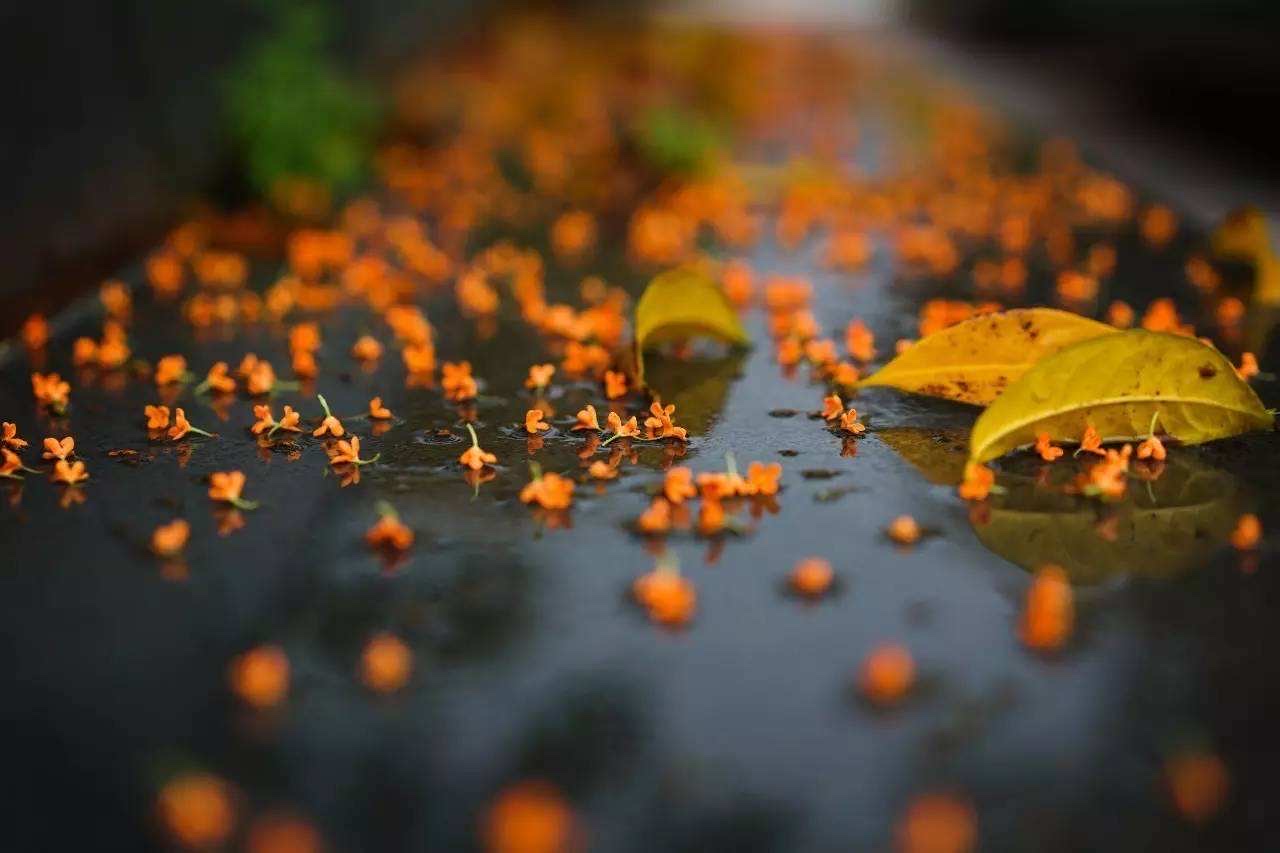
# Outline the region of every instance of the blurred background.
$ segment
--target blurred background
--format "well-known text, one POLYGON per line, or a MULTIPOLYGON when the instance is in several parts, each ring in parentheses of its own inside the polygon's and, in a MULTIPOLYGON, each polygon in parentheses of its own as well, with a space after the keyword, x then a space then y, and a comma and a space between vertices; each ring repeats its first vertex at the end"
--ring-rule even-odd
MULTIPOLYGON (((234 206, 266 197, 274 172, 301 172, 337 189, 358 181, 375 137, 385 130, 377 94, 399 65, 432 50, 456 50, 472 34, 515 10, 505 3, 458 0, 214 0, 193 4, 146 0, 89 3, 56 0, 41 4, 7 4, 0 17, 10 81, 0 101, 6 127, 0 146, 0 177, 6 189, 0 220, 2 331, 9 332, 29 310, 51 311, 69 292, 92 285, 135 254, 201 199, 234 206)), ((972 84, 1003 108, 1055 131, 1067 131, 1122 162, 1113 163, 1209 217, 1244 199, 1270 206, 1280 174, 1267 116, 1280 90, 1280 58, 1274 48, 1280 5, 1266 0, 906 0, 699 0, 661 4, 546 1, 545 12, 570 16, 620 16, 643 13, 752 26, 872 29, 972 84)))

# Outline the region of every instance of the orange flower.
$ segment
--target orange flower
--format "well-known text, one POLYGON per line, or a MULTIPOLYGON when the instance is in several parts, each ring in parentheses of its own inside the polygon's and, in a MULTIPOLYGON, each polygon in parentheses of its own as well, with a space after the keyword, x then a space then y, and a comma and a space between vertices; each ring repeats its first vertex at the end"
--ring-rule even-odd
POLYGON ((1137 459, 1152 459, 1156 461, 1162 461, 1166 459, 1167 453, 1166 449, 1158 437, 1153 434, 1138 445, 1136 452, 1137 459))
POLYGON ((696 609, 696 590, 692 583, 681 575, 675 567, 660 563, 654 570, 636 579, 632 586, 632 593, 637 602, 646 609, 651 620, 672 627, 684 625, 692 618, 696 609))
POLYGON ((372 548, 400 552, 407 550, 413 545, 415 535, 411 528, 404 524, 391 506, 384 502, 380 502, 379 507, 380 518, 365 534, 366 543, 372 548))
POLYGON ((607 429, 612 431, 612 435, 604 441, 602 446, 606 446, 616 438, 631 438, 639 435, 639 426, 635 415, 630 418, 624 423, 616 412, 610 412, 607 418, 607 429))
POLYGON ((73 437, 67 436, 60 441, 54 438, 50 437, 45 438, 43 442, 44 451, 42 455, 44 459, 55 459, 65 461, 70 454, 74 451, 75 442, 73 437))
POLYGON ((468 422, 467 427, 472 439, 472 446, 459 456, 459 462, 465 467, 474 471, 478 471, 488 465, 497 464, 497 456, 480 448, 477 436, 473 427, 468 422))
POLYGON ((1179 813, 1195 823, 1203 823, 1218 814, 1224 806, 1230 790, 1230 775, 1221 758, 1211 752, 1203 751, 1191 751, 1173 757, 1166 763, 1165 773, 1171 797, 1179 813))
POLYGON ((384 694, 396 692, 407 684, 413 668, 413 654, 405 643, 390 633, 382 632, 371 637, 364 647, 361 660, 361 677, 364 684, 373 691, 384 694))
POLYGON ((577 413, 576 417, 577 421, 571 429, 572 431, 585 430, 593 430, 598 431, 600 428, 596 410, 593 405, 589 404, 577 413))
POLYGON ((823 406, 821 411, 821 415, 825 420, 830 421, 838 419, 845 413, 844 405, 838 394, 831 394, 823 399, 823 406))
POLYGON ((1235 549, 1244 551, 1256 549, 1262 537, 1262 526, 1257 515, 1250 513, 1239 517, 1230 537, 1230 542, 1235 549))
POLYGON ((25 469, 20 458, 17 454, 6 448, 0 447, 0 477, 15 479, 20 479, 20 476, 17 472, 25 469))
POLYGON ((846 328, 846 346, 851 356, 860 362, 869 362, 875 358, 874 336, 860 318, 854 318, 846 328))
POLYGON ((475 379, 468 376, 459 381, 451 390, 446 390, 446 397, 450 400, 456 402, 462 402, 474 399, 478 393, 478 387, 475 379))
POLYGON ((1127 488, 1127 479, 1130 458, 1133 449, 1131 445, 1125 444, 1121 451, 1109 450, 1104 451, 1104 459, 1096 464, 1089 470, 1083 491, 1087 494, 1112 499, 1117 499, 1123 496, 1127 488))
POLYGON ((284 650, 275 645, 263 645, 249 650, 234 658, 228 668, 228 681, 232 690, 241 701, 256 709, 262 710, 278 706, 287 695, 290 682, 290 664, 284 650))
POLYGON ((244 473, 237 470, 226 472, 215 472, 209 475, 210 488, 207 495, 215 501, 228 503, 237 508, 250 510, 258 507, 258 503, 246 500, 241 497, 246 480, 244 473))
POLYGON ((947 793, 929 793, 914 798, 896 829, 897 849, 901 853, 970 853, 977 848, 977 819, 971 804, 963 798, 947 793))
POLYGON ((861 375, 859 370, 854 364, 847 362, 839 362, 833 369, 830 376, 830 381, 834 384, 841 387, 848 388, 856 386, 859 381, 861 375))
POLYGON ((369 417, 378 420, 386 420, 394 417, 390 409, 385 407, 382 402, 382 398, 379 396, 372 398, 369 402, 369 417))
POLYGON ((471 364, 468 360, 456 363, 450 362, 444 362, 442 366, 442 375, 441 382, 444 392, 452 399, 457 399, 454 394, 474 387, 471 364))
POLYGON ((72 351, 72 363, 78 367, 89 365, 97 361, 97 343, 92 339, 88 337, 81 337, 74 340, 72 351))
POLYGON ((671 404, 663 407, 660 401, 651 402, 650 415, 645 421, 646 430, 649 439, 674 438, 681 441, 687 441, 687 432, 685 428, 674 425, 673 420, 675 405, 671 404))
POLYGON ((187 378, 187 361, 182 355, 168 355, 159 359, 156 365, 154 373, 154 380, 157 386, 162 386, 183 381, 187 378))
POLYGON ((636 520, 636 530, 646 534, 662 534, 669 531, 671 524, 671 503, 665 498, 660 496, 654 498, 649 506, 636 520))
POLYGON ((181 553, 186 546, 190 533, 189 523, 183 519, 176 519, 169 523, 157 526, 152 534, 150 545, 153 552, 158 556, 168 558, 174 557, 181 553))
POLYGON ((144 407, 144 413, 147 420, 146 427, 151 430, 166 429, 169 427, 170 419, 170 411, 168 407, 164 406, 152 406, 148 405, 144 407))
POLYGON ((543 474, 536 465, 531 465, 535 477, 522 490, 519 497, 523 503, 535 503, 547 510, 561 510, 570 507, 575 486, 574 482, 568 478, 552 472, 543 474))
POLYGON ((963 481, 958 488, 958 495, 965 500, 984 500, 990 493, 994 484, 994 472, 987 466, 971 462, 966 465, 963 481))
POLYGON ((269 405, 254 405, 253 410, 254 417, 258 419, 250 428, 251 432, 256 435, 268 430, 276 427, 277 423, 269 405))
POLYGON ((1050 435, 1046 432, 1042 432, 1037 435, 1035 449, 1043 461, 1051 462, 1061 457, 1064 453, 1062 448, 1054 446, 1050 443, 1050 435))
POLYGON ((574 814, 558 791, 550 784, 540 781, 524 781, 504 789, 487 811, 483 820, 482 831, 485 850, 489 853, 571 853, 581 846, 576 842, 577 829, 574 814))
POLYGON ((69 402, 70 386, 57 373, 43 374, 34 372, 30 375, 34 396, 37 402, 58 413, 64 412, 69 402))
POLYGON ((541 410, 537 409, 529 409, 526 413, 524 424, 525 431, 531 435, 537 435, 538 431, 548 430, 551 426, 543 420, 543 414, 541 410))
POLYGON ((801 560, 794 566, 789 578, 790 585, 795 592, 806 597, 815 598, 822 596, 830 589, 834 579, 834 574, 830 561, 817 557, 810 557, 801 560))
POLYGON ((428 374, 434 371, 436 364, 436 356, 434 348, 431 344, 413 344, 404 347, 402 351, 402 357, 406 370, 411 374, 428 374))
POLYGON ((798 363, 803 355, 803 349, 802 345, 796 337, 787 337, 778 342, 775 358, 777 363, 785 367, 789 367, 798 363))
POLYGON ((587 471, 588 475, 597 480, 608 480, 615 479, 618 475, 618 469, 603 460, 596 460, 589 466, 587 471))
POLYGON ((314 356, 311 352, 305 351, 298 351, 292 354, 291 361, 291 368, 295 376, 304 379, 314 379, 318 374, 318 366, 314 356))
POLYGON ((74 486, 90 478, 82 461, 70 463, 65 460, 58 460, 55 464, 53 475, 54 481, 63 483, 70 486, 74 486))
POLYGON ((856 409, 852 407, 839 416, 839 429, 844 432, 854 435, 860 435, 866 432, 866 426, 858 420, 858 413, 856 409))
POLYGON ((699 534, 706 536, 713 536, 723 532, 726 516, 721 501, 717 499, 704 499, 700 506, 697 524, 699 534))
POLYGON ((913 685, 915 677, 915 663, 906 648, 895 644, 885 644, 876 648, 864 659, 859 678, 859 685, 863 696, 874 704, 885 707, 897 704, 904 698, 913 685))
POLYGON ((524 384, 527 388, 540 392, 548 386, 556 370, 555 365, 548 363, 543 364, 537 364, 530 366, 527 377, 524 384))
POLYGON ((320 437, 328 434, 336 438, 343 436, 345 433, 345 429, 342 424, 332 413, 326 400, 323 395, 317 395, 317 398, 323 408, 325 415, 320 426, 313 430, 312 435, 316 437, 320 437))
POLYGON ((289 348, 292 353, 304 352, 313 353, 321 347, 321 337, 318 325, 312 322, 297 323, 290 328, 288 339, 289 348))
POLYGON ((1065 571, 1057 565, 1047 565, 1040 568, 1026 593, 1024 610, 1020 627, 1020 637, 1028 647, 1042 651, 1052 651, 1061 648, 1072 632, 1074 621, 1074 596, 1065 571))
MULTIPOLYGON (((296 432, 301 432, 300 421, 300 414, 294 410, 288 405, 283 406, 283 414, 281 418, 271 430, 272 433, 278 429, 296 432)), ((268 437, 272 434, 268 433, 268 437)))
POLYGON ((353 345, 351 352, 356 359, 363 361, 375 361, 381 357, 383 350, 381 343, 376 339, 368 335, 363 335, 353 345))
POLYGON ((42 314, 32 314, 24 322, 21 331, 21 336, 26 347, 30 350, 40 350, 47 344, 49 337, 49 329, 48 324, 42 314))
POLYGON ((922 532, 917 522, 910 515, 902 515, 893 519, 886 531, 890 539, 901 545, 912 545, 920 539, 922 532))
POLYGON ((179 407, 174 410, 174 419, 173 426, 169 429, 167 434, 170 439, 176 441, 181 439, 190 433, 193 433, 207 437, 214 437, 213 434, 194 426, 187 421, 183 407, 179 407))
POLYGON ((1080 441, 1079 446, 1075 452, 1075 456, 1082 452, 1093 453, 1102 456, 1106 456, 1106 451, 1102 449, 1100 436, 1096 429, 1091 424, 1087 424, 1085 431, 1080 441))
POLYGON ((193 772, 175 777, 166 783, 158 795, 157 808, 161 821, 169 835, 183 847, 194 849, 202 849, 220 846, 232 835, 235 822, 235 809, 229 787, 219 778, 209 773, 193 772))
POLYGON ((628 389, 627 377, 623 372, 610 371, 606 371, 604 375, 604 382, 606 398, 612 400, 626 396, 628 389))
POLYGON ((375 462, 380 458, 380 454, 376 454, 371 459, 363 460, 359 458, 361 450, 359 437, 353 434, 349 440, 338 440, 335 449, 330 453, 329 460, 331 465, 336 467, 345 464, 361 466, 375 462))
POLYGON ((677 505, 683 503, 687 498, 691 498, 697 495, 697 490, 693 483, 693 476, 689 467, 677 466, 669 469, 665 474, 662 492, 669 502, 677 505))
POLYGON ((16 424, 9 422, 4 422, 0 427, 3 431, 0 437, 0 445, 8 447, 14 450, 20 450, 28 446, 28 442, 18 437, 16 424))
POLYGON ((194 389, 194 393, 199 394, 206 390, 211 390, 217 393, 233 393, 236 388, 236 381, 229 373, 229 369, 226 361, 220 361, 213 364, 203 381, 194 389))
POLYGON ((782 471, 781 463, 771 463, 751 462, 748 466, 746 479, 741 490, 743 494, 769 496, 776 495, 779 490, 779 481, 782 471))
POLYGON ((252 397, 269 393, 275 388, 277 381, 274 369, 270 363, 264 360, 257 360, 247 377, 246 386, 247 391, 252 397))
POLYGON ((1237 375, 1242 379, 1248 379, 1258 375, 1260 370, 1257 360, 1253 353, 1245 351, 1241 355, 1241 363, 1239 367, 1235 368, 1237 375))
POLYGON ((838 355, 834 342, 829 339, 824 338, 809 340, 804 347, 805 356, 810 363, 816 367, 826 367, 838 361, 838 355))

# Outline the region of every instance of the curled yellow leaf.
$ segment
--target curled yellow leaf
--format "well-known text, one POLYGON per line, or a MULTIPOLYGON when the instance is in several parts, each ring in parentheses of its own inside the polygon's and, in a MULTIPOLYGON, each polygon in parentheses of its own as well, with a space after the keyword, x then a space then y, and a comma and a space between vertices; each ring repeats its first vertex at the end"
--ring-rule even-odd
POLYGON ((699 337, 712 337, 733 345, 744 346, 750 342, 736 312, 715 280, 702 269, 692 266, 684 266, 660 274, 649 283, 637 304, 635 314, 635 340, 637 356, 637 371, 643 381, 644 351, 664 342, 683 340, 699 337))
POLYGON ((917 342, 875 373, 860 382, 860 386, 891 386, 910 392, 984 406, 989 404, 1040 360, 1074 343, 1117 331, 1112 327, 1078 315, 1050 308, 1032 308, 982 315, 944 329, 917 342))
POLYGON ((1158 430, 1184 444, 1194 444, 1273 426, 1274 416, 1264 408, 1254 391, 1237 376, 1231 363, 1218 350, 1194 338, 1133 329, 1080 342, 1040 361, 1013 384, 977 419, 970 436, 970 458, 976 461, 987 461, 1015 449, 1031 445, 1042 431, 1054 442, 1076 442, 1090 425, 1107 441, 1131 441, 1146 437, 1157 414, 1158 430))

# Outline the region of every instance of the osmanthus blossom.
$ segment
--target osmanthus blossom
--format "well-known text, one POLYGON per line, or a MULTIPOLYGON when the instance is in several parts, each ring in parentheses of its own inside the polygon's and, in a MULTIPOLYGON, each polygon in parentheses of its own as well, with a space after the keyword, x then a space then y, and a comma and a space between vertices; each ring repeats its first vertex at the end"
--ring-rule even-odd
POLYGON ((596 480, 609 480, 617 478, 619 474, 618 469, 604 460, 595 460, 587 469, 588 476, 596 480))
POLYGON ((1135 455, 1138 459, 1143 460, 1149 459, 1157 462, 1164 461, 1168 455, 1164 445, 1155 433, 1156 421, 1160 412, 1156 412, 1153 416, 1149 430, 1149 437, 1138 444, 1135 455))
POLYGON ((349 439, 338 439, 335 445, 329 452, 329 461, 332 466, 337 467, 344 465, 350 465, 358 467, 376 462, 380 457, 380 453, 369 459, 360 459, 361 448, 359 436, 352 434, 349 439))
POLYGON ((915 663, 907 648, 897 644, 882 644, 871 651, 864 659, 858 675, 858 688, 866 700, 879 707, 890 707, 898 704, 905 699, 915 682, 915 663))
POLYGON ((272 437, 276 431, 281 430, 296 432, 301 432, 300 421, 300 414, 287 405, 283 406, 283 416, 277 421, 274 417, 272 409, 269 405, 260 404, 253 407, 253 412, 257 421, 249 428, 254 435, 260 435, 265 431, 268 438, 272 437))
POLYGON ((626 396, 628 389, 627 377, 624 373, 615 371, 606 371, 604 375, 604 381, 605 395, 607 399, 612 400, 618 399, 626 396))
POLYGON ((30 377, 35 401, 56 414, 63 414, 69 405, 70 385, 56 373, 42 374, 38 372, 33 372, 30 377))
POLYGON ((1132 445, 1126 443, 1120 451, 1108 449, 1104 451, 1104 458, 1092 466, 1079 482, 1080 489, 1084 494, 1116 501, 1126 493, 1130 459, 1133 451, 1132 445))
POLYGON ((1239 517, 1230 537, 1230 544, 1238 551, 1248 551, 1256 549, 1261 541, 1263 532, 1261 522, 1256 514, 1248 513, 1239 517))
POLYGON ((813 599, 820 598, 830 590, 834 581, 834 572, 829 561, 820 557, 806 557, 797 562, 788 577, 788 582, 792 590, 799 595, 813 599))
POLYGON ((591 430, 597 432, 601 429, 599 424, 597 412, 594 405, 588 404, 576 414, 576 423, 571 427, 571 431, 591 430))
POLYGON ((68 436, 60 440, 52 437, 46 437, 42 444, 43 450, 42 459, 65 461, 74 452, 75 442, 74 437, 68 436))
POLYGON ((497 458, 495 454, 483 450, 480 445, 474 428, 469 422, 466 426, 473 444, 459 456, 459 463, 469 470, 478 471, 486 467, 497 463, 497 458))
POLYGON ((28 442, 18 436, 18 431, 15 423, 9 422, 4 422, 0 427, 0 446, 6 447, 15 451, 24 449, 28 446, 28 442))
POLYGON ((632 416, 625 423, 616 412, 610 412, 607 418, 607 430, 613 433, 603 442, 602 446, 606 446, 618 438, 634 438, 640 435, 639 425, 636 417, 632 416))
POLYGON ((156 406, 146 405, 144 408, 144 413, 146 420, 146 428, 149 430, 163 430, 168 428, 170 424, 170 410, 167 406, 161 405, 156 406))
POLYGON ((81 461, 69 462, 65 460, 58 460, 55 464, 52 476, 54 481, 70 486, 74 486, 89 479, 85 464, 81 461))
POLYGON ((324 416, 321 423, 311 434, 316 437, 321 437, 327 434, 337 439, 345 434, 345 428, 339 419, 333 415, 327 402, 323 395, 317 395, 317 399, 323 408, 324 416))
POLYGON ((914 518, 908 515, 901 515, 894 518, 886 530, 886 534, 891 540, 900 545, 911 545, 917 542, 924 533, 914 518))
POLYGON ((368 410, 368 418, 375 420, 389 420, 394 417, 392 411, 384 405, 381 396, 375 396, 369 401, 368 410))
POLYGON ((866 432, 867 426, 857 419, 860 417, 856 408, 851 407, 839 416, 838 423, 839 430, 850 435, 856 436, 861 435, 866 432))
POLYGON ((1044 652, 1059 650, 1071 635, 1074 623, 1074 597, 1067 575, 1061 567, 1054 565, 1046 565, 1038 569, 1032 582, 1026 593, 1019 633, 1022 642, 1031 649, 1044 652))
POLYGON ((245 704, 257 710, 273 708, 281 704, 287 696, 290 684, 290 662, 284 650, 274 645, 262 645, 250 649, 232 659, 228 667, 227 675, 228 683, 233 693, 245 704))
POLYGON ((1101 436, 1092 424, 1087 424, 1078 447, 1073 455, 1078 455, 1081 453, 1092 453, 1101 456, 1105 456, 1106 452, 1102 447, 1101 436))
POLYGON ((556 370, 555 365, 548 363, 531 365, 523 386, 541 394, 549 385, 552 377, 556 370))
POLYGON ((211 500, 228 504, 238 509, 251 510, 258 508, 257 502, 247 500, 242 497, 242 492, 246 483, 246 477, 244 473, 238 470, 222 472, 215 472, 210 474, 208 495, 211 500))
POLYGON ((407 684, 412 673, 413 665, 413 653, 403 641, 389 632, 381 632, 371 637, 364 647, 361 658, 360 677, 366 687, 375 692, 385 694, 397 692, 407 684))
POLYGON ((1042 432, 1037 435, 1035 450, 1042 460, 1048 462, 1053 462, 1064 455, 1064 450, 1051 444, 1049 432, 1042 432))
POLYGON ((654 498, 650 504, 635 521, 635 528, 641 533, 651 535, 664 534, 670 530, 672 522, 671 504, 666 497, 659 496, 654 498))
POLYGON ((652 621, 670 627, 685 626, 695 614, 697 602, 696 590, 691 581, 681 575, 673 557, 663 556, 653 570, 637 578, 633 583, 631 589, 634 598, 645 610, 652 621))
POLYGON ((413 530, 403 523, 395 509, 388 503, 384 501, 378 504, 379 519, 365 534, 365 540, 369 547, 378 550, 401 552, 408 550, 416 539, 413 530))
POLYGON ((697 496, 698 490, 693 481, 693 473, 689 468, 682 466, 676 466, 669 469, 665 474, 662 488, 662 492, 668 502, 675 504, 681 504, 686 500, 697 496))
POLYGON ((220 394, 231 394, 236 390, 236 379, 230 375, 228 364, 224 361, 217 361, 208 371, 205 378, 193 389, 194 393, 199 394, 207 390, 220 394))
POLYGON ((214 434, 194 426, 186 418, 184 409, 179 407, 174 410, 173 424, 168 430, 167 435, 170 440, 177 441, 192 433, 206 437, 213 438, 214 434))
POLYGON ((974 462, 968 462, 965 468, 963 482, 956 488, 959 495, 963 500, 980 501, 986 499, 991 492, 995 490, 995 475, 993 470, 987 466, 974 462))
POLYGON ((832 394, 827 396, 823 400, 823 405, 821 411, 821 416, 824 420, 833 421, 840 419, 845 412, 844 405, 838 394, 832 394))
POLYGON ((552 472, 544 473, 536 463, 530 463, 532 479, 521 491, 519 497, 522 503, 535 504, 547 510, 563 510, 569 508, 572 502, 575 484, 571 479, 552 472))
POLYGON ((161 357, 156 364, 153 378, 156 385, 162 386, 184 382, 190 378, 185 357, 176 354, 161 357))
POLYGON ((186 520, 179 518, 168 523, 159 525, 153 530, 150 540, 150 547, 153 553, 162 558, 172 558, 178 556, 184 549, 189 539, 190 533, 190 525, 186 520))
POLYGON ((660 401, 653 401, 649 409, 650 415, 644 422, 648 439, 653 440, 669 438, 673 438, 679 441, 687 441, 687 429, 675 425, 673 419, 675 408, 675 404, 669 404, 664 407, 660 401))
POLYGON ((524 430, 531 436, 536 436, 540 431, 549 430, 550 426, 543 418, 543 412, 539 409, 529 409, 526 413, 523 426, 524 430))

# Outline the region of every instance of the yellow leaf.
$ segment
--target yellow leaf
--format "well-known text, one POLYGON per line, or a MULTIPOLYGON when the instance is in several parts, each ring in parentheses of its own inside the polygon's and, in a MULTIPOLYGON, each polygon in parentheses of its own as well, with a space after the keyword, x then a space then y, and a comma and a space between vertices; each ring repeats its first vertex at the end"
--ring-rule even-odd
POLYGON ((1171 455, 1159 478, 1149 484, 1133 480, 1123 501, 1110 505, 1106 514, 1099 515, 1097 503, 1043 487, 1029 478, 1000 478, 1005 491, 989 498, 989 513, 972 523, 978 539, 993 552, 1031 572, 1050 562, 1063 567, 1074 584, 1095 584, 1114 576, 1134 574, 1150 577, 1172 577, 1204 562, 1229 536, 1246 504, 1236 479, 1226 472, 1208 467, 1187 454, 1171 455))
POLYGON ((637 303, 635 315, 635 338, 639 378, 643 381, 643 352, 661 343, 700 337, 711 337, 739 346, 749 344, 749 339, 736 312, 715 280, 700 268, 687 266, 670 270, 655 277, 648 285, 637 303))
POLYGON ((1235 374, 1232 364, 1218 350, 1194 338, 1133 329, 1080 342, 1042 360, 1002 394, 976 421, 970 436, 970 458, 984 462, 1035 442, 1037 434, 1045 431, 1054 442, 1076 442, 1091 424, 1105 441, 1132 441, 1148 436, 1153 416, 1158 413, 1158 430, 1185 444, 1196 444, 1274 425, 1272 414, 1265 409, 1252 389, 1235 374))
POLYGON ((979 405, 989 405, 1010 384, 1015 381, 1041 359, 1079 341, 1115 332, 1112 327, 1075 314, 1048 308, 1030 308, 983 315, 944 329, 917 342, 878 371, 862 381, 859 386, 892 386, 906 391, 979 405))

